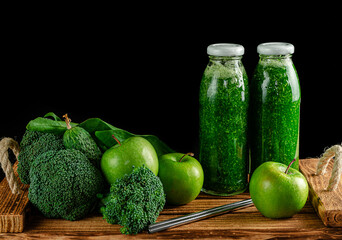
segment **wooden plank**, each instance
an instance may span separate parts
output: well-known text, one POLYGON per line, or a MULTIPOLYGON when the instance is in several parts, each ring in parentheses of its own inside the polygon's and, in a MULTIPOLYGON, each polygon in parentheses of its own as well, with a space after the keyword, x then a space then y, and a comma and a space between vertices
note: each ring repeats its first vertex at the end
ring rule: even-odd
POLYGON ((300 169, 308 181, 310 190, 309 194, 309 198, 314 208, 319 216, 322 220, 325 225, 331 227, 342 227, 342 181, 340 181, 338 188, 334 191, 327 191, 326 189, 328 185, 333 165, 333 161, 330 161, 325 175, 316 176, 315 174, 318 161, 318 159, 303 159, 299 161, 300 169))
MULTIPOLYGON (((290 218, 284 219, 270 219, 262 216, 254 206, 244 208, 225 214, 163 231, 153 234, 148 234, 146 231, 134 236, 127 236, 120 233, 120 226, 108 224, 100 215, 95 213, 79 221, 68 221, 60 219, 48 219, 33 210, 23 233, 0 235, 15 239, 37 238, 42 239, 105 239, 113 238, 122 239, 132 238, 137 239, 183 239, 206 238, 216 239, 223 238, 246 239, 294 238, 303 239, 312 239, 321 238, 325 239, 342 238, 342 228, 326 228, 316 214, 309 201, 302 210, 297 214, 290 218)), ((157 222, 184 215, 190 213, 238 201, 249 198, 249 194, 245 193, 229 197, 215 197, 201 193, 197 199, 187 205, 179 206, 166 206, 158 218, 157 222)))
MULTIPOLYGON (((120 226, 108 224, 99 213, 95 213, 79 221, 69 221, 61 219, 47 219, 33 207, 31 213, 26 219, 24 232, 18 233, 0 233, 0 238, 19 239, 105 239, 113 238, 122 239, 132 238, 137 239, 183 239, 206 238, 216 239, 223 238, 246 239, 269 239, 273 238, 310 239, 342 239, 342 228, 329 228, 325 226, 315 212, 309 201, 302 210, 297 214, 290 218, 284 219, 270 219, 262 216, 254 206, 244 208, 225 214, 163 231, 153 234, 149 234, 145 231, 134 236, 127 236, 120 233, 120 226)), ((196 199, 187 205, 179 206, 166 206, 158 218, 157 222, 199 211, 250 198, 249 194, 245 193, 228 197, 217 197, 201 193, 196 199)), ((10 204, 5 205, 10 207, 10 204)))
MULTIPOLYGON (((0 232, 10 232, 12 233, 17 232, 21 232, 24 230, 26 209, 29 201, 28 196, 28 189, 29 185, 23 184, 19 179, 19 186, 22 191, 21 195, 12 194, 7 181, 5 177, 0 184, 0 232)), ((18 179, 17 166, 17 161, 13 167, 15 174, 18 179)))

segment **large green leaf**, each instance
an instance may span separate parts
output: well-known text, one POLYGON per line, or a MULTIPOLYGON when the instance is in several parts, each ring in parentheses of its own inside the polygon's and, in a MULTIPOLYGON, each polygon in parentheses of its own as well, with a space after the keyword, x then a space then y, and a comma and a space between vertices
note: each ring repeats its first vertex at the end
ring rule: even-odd
MULTIPOLYGON (((45 132, 47 133, 62 134, 67 130, 67 126, 65 122, 63 121, 54 120, 47 118, 39 117, 33 120, 32 120, 27 124, 26 129, 33 131, 45 132)), ((76 123, 71 123, 72 128, 73 127, 79 125, 76 123)))
POLYGON ((143 137, 151 143, 156 151, 158 157, 164 154, 174 152, 176 152, 172 149, 157 137, 153 135, 135 135, 124 130, 120 129, 115 129, 117 130, 110 130, 96 131, 95 134, 96 138, 100 141, 102 145, 104 145, 107 149, 118 144, 114 138, 112 137, 113 135, 121 142, 122 142, 130 137, 135 136, 143 137))

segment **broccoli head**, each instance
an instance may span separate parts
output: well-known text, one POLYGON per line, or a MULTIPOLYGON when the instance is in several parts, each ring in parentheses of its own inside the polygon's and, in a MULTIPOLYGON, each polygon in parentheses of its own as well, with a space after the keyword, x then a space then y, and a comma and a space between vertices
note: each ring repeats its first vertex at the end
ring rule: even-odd
POLYGON ((24 135, 22 140, 20 144, 21 149, 18 158, 18 162, 19 160, 17 171, 21 180, 25 184, 30 184, 29 173, 32 163, 39 155, 48 151, 53 150, 59 150, 64 149, 63 141, 61 136, 58 136, 51 133, 44 133, 33 131, 27 130, 24 135))
POLYGON ((136 234, 144 230, 149 225, 155 222, 163 208, 165 203, 165 196, 162 184, 160 180, 151 170, 144 166, 138 168, 134 168, 132 173, 121 178, 111 185, 110 192, 106 197, 101 200, 103 205, 100 210, 108 223, 115 224, 119 224, 123 226, 120 230, 124 234, 136 234))
POLYGON ((33 205, 37 207, 47 218, 61 218, 69 220, 77 220, 86 216, 97 204, 97 194, 103 192, 105 183, 101 173, 96 167, 91 164, 84 154, 77 150, 73 149, 66 149, 57 151, 49 151, 38 156, 32 164, 30 172, 30 186, 28 196, 33 205))
POLYGON ((42 132, 26 130, 20 143, 20 149, 23 150, 26 146, 30 145, 34 142, 38 140, 44 133, 42 132))

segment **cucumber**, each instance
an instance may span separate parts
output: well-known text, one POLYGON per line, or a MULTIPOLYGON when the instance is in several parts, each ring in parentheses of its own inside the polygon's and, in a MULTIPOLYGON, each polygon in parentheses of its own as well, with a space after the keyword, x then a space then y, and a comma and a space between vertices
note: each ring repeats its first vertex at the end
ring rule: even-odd
POLYGON ((98 147, 96 143, 91 136, 86 130, 81 127, 76 126, 72 127, 70 124, 71 120, 68 117, 66 113, 63 117, 65 117, 65 121, 67 124, 67 129, 64 134, 63 137, 63 143, 66 149, 75 149, 81 151, 95 167, 99 168, 102 155, 100 148, 98 147))

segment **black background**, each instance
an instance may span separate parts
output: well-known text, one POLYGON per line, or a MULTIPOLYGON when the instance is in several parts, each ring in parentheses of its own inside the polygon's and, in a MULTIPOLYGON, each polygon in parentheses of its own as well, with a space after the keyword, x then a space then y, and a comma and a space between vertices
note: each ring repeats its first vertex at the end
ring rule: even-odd
POLYGON ((219 18, 210 16, 206 13, 199 14, 195 17, 189 17, 183 12, 182 16, 171 10, 154 14, 154 11, 134 13, 117 9, 111 13, 93 15, 92 11, 51 12, 47 11, 27 16, 12 15, 6 22, 6 29, 3 35, 5 41, 2 67, 1 108, 0 136, 10 137, 20 140, 29 121, 48 112, 54 112, 61 117, 66 112, 74 122, 81 122, 88 118, 99 117, 117 127, 139 134, 155 134, 178 152, 198 152, 198 96, 201 77, 208 61, 206 49, 209 44, 226 42, 242 44, 245 48, 245 54, 242 60, 250 80, 258 60, 257 45, 264 42, 276 41, 291 42, 295 47, 293 58, 300 80, 302 95, 300 141, 300 158, 317 157, 323 152, 324 148, 342 142, 341 111, 342 54, 341 47, 341 20, 337 15, 322 16, 318 7, 316 12, 307 12, 305 17, 290 11, 285 14, 267 15, 258 12, 249 18, 238 10, 234 16, 230 13, 219 18))

